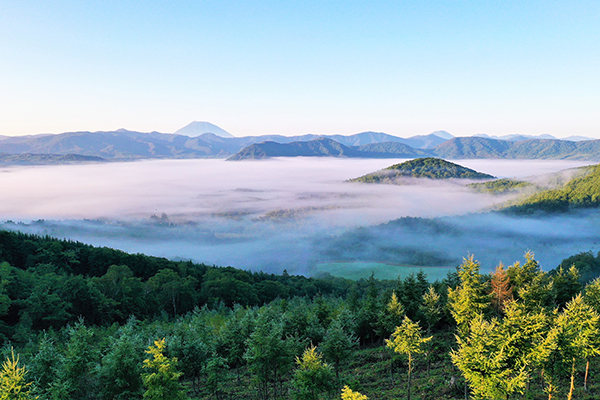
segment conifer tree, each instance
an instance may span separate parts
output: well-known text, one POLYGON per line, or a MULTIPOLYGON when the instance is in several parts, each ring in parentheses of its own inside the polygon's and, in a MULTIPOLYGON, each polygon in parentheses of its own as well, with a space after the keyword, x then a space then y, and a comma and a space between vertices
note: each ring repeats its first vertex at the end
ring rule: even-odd
POLYGON ((505 318, 500 322, 496 317, 487 322, 481 314, 471 323, 469 336, 465 338, 457 337, 459 348, 451 353, 453 363, 461 370, 476 396, 488 399, 508 399, 515 393, 524 393, 531 372, 534 366, 547 358, 551 350, 546 337, 548 323, 544 313, 535 314, 527 313, 521 305, 516 302, 509 302, 505 310, 506 314, 505 318))
POLYGON ((389 340, 386 340, 386 345, 394 350, 394 352, 408 356, 408 380, 407 384, 408 400, 411 398, 411 382, 413 363, 413 358, 415 355, 423 353, 422 345, 432 339, 432 337, 427 337, 423 338, 421 332, 418 322, 413 322, 407 317, 405 317, 401 325, 397 327, 389 340))
POLYGON ((15 357, 13 349, 11 347, 11 357, 4 361, 0 375, 0 400, 21 400, 38 399, 30 393, 32 383, 26 381, 25 376, 27 372, 24 367, 19 367, 19 356, 15 357))
MULTIPOLYGON (((423 301, 420 310, 425 320, 427 327, 426 332, 428 336, 434 327, 440 319, 442 314, 441 299, 440 294, 436 292, 433 286, 430 286, 423 296, 423 301)), ((432 352, 432 348, 431 343, 428 343, 426 352, 427 372, 429 377, 432 352)))
POLYGON ((393 291, 390 300, 382 310, 380 311, 378 319, 378 334, 383 337, 387 337, 394 331, 396 326, 400 325, 405 314, 404 308, 397 295, 395 291, 393 291))
POLYGON ((456 289, 448 288, 448 302, 451 313, 457 324, 459 336, 463 338, 467 337, 469 332, 469 325, 477 316, 485 311, 489 305, 489 298, 485 293, 482 278, 479 272, 480 265, 471 254, 470 258, 465 258, 458 269, 459 285, 456 289))
POLYGON ((342 400, 368 400, 368 398, 366 395, 362 395, 361 393, 353 391, 347 386, 344 386, 342 390, 341 397, 342 400))
POLYGON ((332 368, 327 364, 322 361, 322 357, 317 351, 315 347, 311 346, 305 350, 301 358, 296 358, 296 362, 298 366, 294 373, 292 385, 294 387, 293 398, 297 400, 318 400, 322 398, 323 394, 329 394, 335 389, 335 382, 332 368))
POLYGON ((164 354, 165 348, 165 338, 154 342, 145 352, 150 355, 143 363, 143 367, 150 371, 142 374, 142 380, 147 389, 143 396, 145 399, 154 400, 188 400, 183 387, 179 382, 182 373, 177 371, 177 358, 168 359, 164 354))
POLYGON ((510 284, 510 279, 502 263, 500 263, 496 268, 495 272, 491 276, 491 283, 490 281, 493 308, 497 315, 501 315, 504 311, 505 303, 512 298, 512 288, 510 284))
POLYGON ((592 308, 583 301, 583 297, 579 294, 571 301, 567 304, 565 309, 558 317, 556 322, 559 329, 559 349, 562 354, 563 361, 571 363, 570 384, 568 399, 572 399, 576 369, 576 362, 579 360, 586 360, 593 356, 600 354, 600 331, 599 327, 600 317, 592 308))
POLYGON ((283 328, 281 323, 273 320, 266 310, 257 320, 256 326, 254 331, 247 340, 247 349, 244 357, 248 364, 249 369, 253 374, 258 387, 259 394, 262 399, 266 399, 270 397, 269 392, 269 385, 273 390, 273 397, 277 398, 277 393, 278 387, 285 376, 291 369, 295 352, 295 344, 292 339, 282 337, 283 328))
POLYGON ((328 329, 324 339, 320 346, 326 359, 333 363, 335 370, 336 376, 339 380, 339 367, 341 363, 349 358, 353 349, 358 346, 358 339, 351 333, 345 330, 341 320, 338 318, 331 323, 328 329))

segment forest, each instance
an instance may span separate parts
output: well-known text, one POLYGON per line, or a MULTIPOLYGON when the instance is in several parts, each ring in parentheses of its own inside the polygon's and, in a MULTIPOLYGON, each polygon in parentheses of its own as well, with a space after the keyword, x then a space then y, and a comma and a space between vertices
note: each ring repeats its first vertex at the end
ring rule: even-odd
POLYGON ((460 265, 443 279, 430 282, 424 271, 394 280, 362 279, 355 281, 325 275, 314 278, 284 274, 268 274, 127 253, 54 238, 0 231, 0 325, 2 369, 0 373, 0 394, 6 399, 303 399, 522 399, 599 398, 600 386, 598 381, 600 345, 600 256, 584 252, 565 259, 554 269, 544 272, 531 252, 509 266, 497 265, 493 273, 485 274, 474 256, 468 254, 460 265))

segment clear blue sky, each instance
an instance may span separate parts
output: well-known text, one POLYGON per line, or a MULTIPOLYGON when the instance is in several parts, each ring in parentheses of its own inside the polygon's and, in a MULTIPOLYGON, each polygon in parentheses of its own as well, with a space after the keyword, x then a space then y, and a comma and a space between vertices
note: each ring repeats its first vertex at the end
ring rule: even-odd
POLYGON ((400 136, 423 135, 442 128, 459 137, 483 132, 494 136, 511 133, 600 136, 600 1, 320 1, 124 1, 0 0, 0 135, 14 135, 126 128, 130 130, 172 132, 194 120, 210 121, 237 136, 265 134, 339 133, 350 134, 372 129, 400 136))

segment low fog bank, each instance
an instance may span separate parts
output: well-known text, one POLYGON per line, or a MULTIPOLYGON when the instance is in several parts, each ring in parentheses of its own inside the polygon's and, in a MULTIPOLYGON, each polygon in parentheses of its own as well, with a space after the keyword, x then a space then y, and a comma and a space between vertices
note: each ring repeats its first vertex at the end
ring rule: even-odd
MULTIPOLYGON (((599 235, 595 232, 599 216, 594 212, 540 219, 518 218, 479 212, 509 198, 474 193, 458 183, 424 180, 422 185, 405 186, 349 183, 345 181, 404 160, 301 159, 296 158, 229 163, 222 160, 167 160, 91 165, 4 169, 0 173, 0 184, 9 189, 0 193, 0 218, 15 221, 2 224, 4 228, 71 239, 92 244, 176 259, 191 259, 197 262, 278 273, 286 269, 291 273, 312 274, 319 263, 331 261, 376 261, 415 265, 456 265, 471 252, 482 262, 484 269, 491 269, 500 261, 508 264, 521 259, 527 249, 533 250, 545 269, 553 268, 564 258, 581 251, 598 250, 599 235)), ((460 160, 460 164, 495 176, 520 178, 585 165, 590 163, 558 161, 460 160)))

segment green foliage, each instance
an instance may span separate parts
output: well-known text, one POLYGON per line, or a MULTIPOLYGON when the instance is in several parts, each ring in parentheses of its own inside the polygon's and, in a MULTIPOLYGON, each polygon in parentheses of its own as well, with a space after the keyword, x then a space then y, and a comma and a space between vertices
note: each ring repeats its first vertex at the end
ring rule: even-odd
POLYGON ((88 392, 93 391, 97 388, 97 375, 95 369, 95 365, 100 355, 97 346, 95 346, 95 337, 93 329, 85 326, 84 322, 81 320, 67 330, 69 338, 64 356, 64 361, 58 373, 57 379, 53 382, 50 390, 53 398, 65 398, 78 399, 85 398, 88 392))
POLYGON ((432 337, 422 337, 421 331, 418 322, 413 322, 407 317, 405 317, 401 325, 397 327, 389 340, 386 340, 386 345, 391 348, 394 352, 408 356, 408 399, 410 400, 411 394, 411 378, 413 366, 413 359, 414 355, 420 354, 424 353, 423 345, 432 340, 432 337))
POLYGON ((269 398, 272 390, 274 398, 277 398, 277 393, 280 388, 280 384, 285 375, 291 370, 293 359, 297 348, 297 344, 292 338, 282 338, 283 329, 282 324, 274 319, 269 314, 267 309, 257 319, 254 331, 247 340, 247 350, 244 357, 248 364, 248 368, 252 372, 261 398, 265 399, 269 398))
POLYGON ((4 361, 0 375, 0 400, 20 400, 37 399, 31 393, 31 387, 32 383, 26 381, 25 376, 27 372, 24 367, 19 367, 19 356, 15 357, 13 349, 11 347, 11 357, 4 361))
POLYGON ((468 184, 467 186, 478 192, 484 193, 488 193, 496 195, 518 192, 523 190, 523 189, 532 187, 533 185, 528 182, 515 180, 507 178, 500 179, 486 182, 479 182, 468 184))
POLYGON ((188 399, 183 387, 179 381, 182 373, 177 371, 177 358, 168 359, 164 354, 165 350, 165 338, 154 342, 145 352, 150 355, 143 363, 143 367, 150 371, 142 374, 143 385, 147 388, 143 395, 144 399, 155 400, 183 400, 188 399))
POLYGON ((573 266, 579 271, 581 284, 585 284, 600 276, 600 254, 595 255, 590 251, 588 252, 583 252, 569 257, 565 259, 559 264, 558 268, 562 268, 566 270, 573 266))
POLYGON ((481 173, 465 167, 437 158, 418 158, 399 164, 393 165, 383 170, 376 172, 357 178, 350 180, 354 182, 375 183, 392 183, 399 178, 405 177, 439 179, 493 179, 494 177, 490 175, 481 173))
POLYGON ((600 204, 600 165, 586 167, 581 167, 580 174, 569 181, 561 188, 542 191, 536 193, 517 203, 506 208, 506 212, 521 214, 529 214, 539 212, 546 212, 551 213, 568 211, 572 209, 598 207, 600 204))
POLYGON ((475 396, 488 399, 507 399, 515 393, 523 394, 532 368, 547 359, 552 348, 552 340, 545 334, 548 330, 549 323, 544 313, 529 314, 516 302, 510 302, 506 308, 506 315, 503 321, 494 318, 488 321, 480 314, 471 322, 468 337, 457 336, 458 349, 451 353, 452 361, 461 371, 469 383, 475 396))
POLYGON ((427 332, 429 333, 441 318, 442 314, 442 309, 441 296, 435 290, 433 286, 429 286, 428 290, 423 296, 423 302, 420 308, 421 314, 423 315, 425 322, 427 326, 427 332))
POLYGON ((305 350, 301 358, 295 359, 298 367, 294 372, 292 380, 292 386, 294 389, 292 397, 297 400, 317 400, 325 398, 329 398, 330 393, 335 389, 335 381, 332 368, 327 364, 322 361, 322 357, 317 351, 315 347, 311 346, 305 350))
POLYGON ((460 283, 456 289, 448 288, 448 303, 452 316, 456 322, 459 334, 463 338, 467 336, 469 332, 469 324, 480 314, 486 311, 490 304, 489 297, 486 293, 483 278, 479 272, 480 264, 474 260, 472 254, 469 258, 465 258, 458 270, 458 275, 460 283))
POLYGON ((325 358, 334 364, 336 372, 336 376, 339 376, 339 366, 350 357, 352 350, 358 346, 358 339, 350 332, 346 330, 341 319, 337 319, 332 322, 328 328, 324 339, 320 346, 321 349, 325 358))
POLYGON ((119 400, 124 400, 141 398, 142 392, 142 381, 141 376, 142 356, 144 348, 142 338, 136 333, 137 325, 132 319, 128 324, 120 328, 116 335, 111 338, 110 345, 102 359, 98 369, 98 374, 101 386, 100 391, 104 398, 119 400))
POLYGON ((557 318, 556 323, 558 330, 558 349, 562 359, 561 361, 566 364, 571 363, 571 381, 569 395, 570 399, 574 388, 574 377, 576 373, 576 364, 578 360, 584 360, 596 356, 600 354, 600 315, 584 302, 583 298, 580 294, 567 304, 565 309, 557 318))

